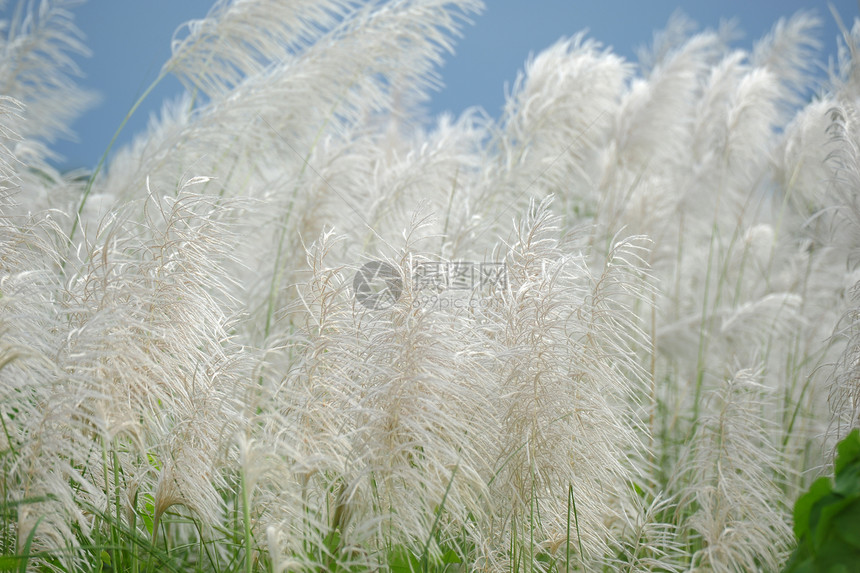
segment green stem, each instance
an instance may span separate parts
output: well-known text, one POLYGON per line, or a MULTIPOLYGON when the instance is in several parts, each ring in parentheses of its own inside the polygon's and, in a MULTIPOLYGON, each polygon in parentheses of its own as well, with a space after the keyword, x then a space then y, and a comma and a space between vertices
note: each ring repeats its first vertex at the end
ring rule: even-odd
POLYGON ((241 473, 241 487, 244 534, 245 556, 245 569, 246 573, 252 573, 252 553, 251 540, 250 517, 250 498, 246 476, 244 468, 241 473))
MULTIPOLYGON (((568 498, 569 502, 568 517, 568 537, 569 539, 570 516, 570 509, 572 509, 574 517, 574 525, 576 530, 579 553, 579 558, 580 562, 584 567, 584 553, 581 541, 580 529, 578 521, 578 514, 576 509, 574 492, 573 489, 572 484, 569 484, 568 498)), ((568 556, 568 568, 569 566, 569 554, 568 556)))
POLYGON ((81 216, 87 200, 96 179, 105 164, 107 157, 111 151, 117 139, 129 120, 143 102, 154 89, 162 80, 167 75, 167 71, 163 70, 159 75, 142 94, 127 113, 117 129, 100 159, 95 169, 89 178, 78 208, 68 240, 68 244, 71 245, 80 222, 81 216))

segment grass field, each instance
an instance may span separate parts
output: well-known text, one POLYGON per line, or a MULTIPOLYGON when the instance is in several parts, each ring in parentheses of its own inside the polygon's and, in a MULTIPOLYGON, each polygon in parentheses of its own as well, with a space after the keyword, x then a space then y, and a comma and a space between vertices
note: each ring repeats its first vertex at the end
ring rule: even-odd
MULTIPOLYGON (((815 17, 801 13, 778 23, 749 53, 735 48, 725 30, 696 31, 675 17, 639 62, 626 61, 582 34, 563 40, 533 57, 517 79, 499 119, 472 112, 421 123, 435 70, 479 0, 408 0, 388 2, 236 0, 218 2, 207 18, 188 27, 159 76, 176 75, 188 90, 129 145, 107 151, 93 172, 60 172, 52 167, 50 141, 62 134, 89 96, 76 84, 73 61, 81 52, 67 0, 47 0, 5 12, 0 72, 0 571, 402 572, 409 571, 781 571, 797 544, 791 508, 817 477, 832 475, 835 444, 860 423, 860 320, 856 285, 860 277, 860 23, 848 29, 827 81, 820 80, 815 17)), ((849 543, 860 534, 842 526, 849 543)))

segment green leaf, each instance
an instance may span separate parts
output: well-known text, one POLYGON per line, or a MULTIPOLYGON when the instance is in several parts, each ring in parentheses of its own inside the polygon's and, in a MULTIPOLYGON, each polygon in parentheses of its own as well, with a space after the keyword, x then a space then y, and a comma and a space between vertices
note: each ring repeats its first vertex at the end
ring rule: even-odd
POLYGON ((811 516, 810 525, 813 532, 813 542, 816 550, 820 550, 825 540, 833 530, 833 519, 845 509, 853 504, 855 500, 842 497, 836 494, 831 494, 818 501, 812 511, 811 516))
POLYGON ((327 551, 331 555, 337 555, 339 550, 340 542, 340 533, 337 529, 329 533, 323 540, 324 545, 327 551))
POLYGON ((826 477, 820 477, 810 487, 809 491, 798 498, 795 504, 794 513, 794 531, 797 538, 801 539, 806 535, 810 528, 810 516, 814 505, 821 499, 830 494, 832 490, 830 480, 826 477))
POLYGON ((410 551, 405 547, 401 545, 397 545, 389 551, 388 558, 388 562, 389 568, 392 573, 414 573, 421 570, 421 564, 419 559, 410 551))
POLYGON ((848 545, 852 546, 855 550, 860 550, 860 500, 854 500, 854 502, 837 516, 833 519, 832 526, 839 537, 848 545))
POLYGON ((856 461, 842 467, 841 473, 836 475, 834 491, 846 496, 860 496, 860 461, 856 461))
POLYGON ((783 573, 814 573, 814 566, 813 561, 808 549, 808 544, 801 544, 791 557, 783 571, 783 573))
POLYGON ((26 573, 28 563, 30 556, 30 549, 37 530, 39 526, 44 518, 44 515, 39 517, 35 524, 31 529, 28 535, 23 548, 23 554, 19 563, 19 573, 26 573))
POLYGON ((835 475, 839 476, 847 465, 856 462, 860 463, 860 431, 856 428, 837 444, 837 457, 834 464, 835 475))
POLYGON ((835 463, 835 485, 827 478, 821 477, 811 485, 809 491, 798 498, 794 508, 794 530, 798 540, 798 546, 785 568, 785 573, 816 573, 820 571, 827 573, 860 573, 860 431, 854 429, 837 447, 838 457, 835 463))
POLYGON ((842 541, 834 530, 822 545, 820 550, 814 561, 814 571, 836 572, 840 571, 856 573, 860 573, 860 552, 842 541))
POLYGON ((0 503, 0 510, 4 511, 8 509, 15 508, 22 505, 27 505, 45 502, 48 501, 54 501, 58 498, 54 495, 48 494, 49 495, 28 497, 15 500, 5 500, 0 503))
POLYGON ((442 556, 442 563, 446 565, 449 564, 458 564, 462 562, 462 561, 458 553, 454 550, 449 548, 444 553, 442 556))

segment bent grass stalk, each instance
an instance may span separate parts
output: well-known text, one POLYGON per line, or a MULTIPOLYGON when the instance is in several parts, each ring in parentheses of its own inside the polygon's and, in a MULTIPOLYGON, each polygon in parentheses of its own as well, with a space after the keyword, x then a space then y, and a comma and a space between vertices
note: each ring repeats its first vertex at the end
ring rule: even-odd
POLYGON ((126 114, 109 142, 107 147, 100 158, 93 172, 88 179, 85 189, 78 206, 75 218, 73 219, 72 228, 68 237, 68 246, 72 245, 78 227, 81 223, 80 220, 87 200, 91 192, 96 179, 104 166, 107 159, 118 137, 125 127, 129 120, 148 96, 167 75, 168 71, 164 69, 155 80, 148 86, 126 114))

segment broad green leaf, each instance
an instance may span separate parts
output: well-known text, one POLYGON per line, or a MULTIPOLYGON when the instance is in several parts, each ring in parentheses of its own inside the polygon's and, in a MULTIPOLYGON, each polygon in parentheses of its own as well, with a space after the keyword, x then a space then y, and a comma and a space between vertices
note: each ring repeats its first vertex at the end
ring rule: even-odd
POLYGON ((860 550, 860 500, 854 500, 854 502, 837 516, 833 520, 832 525, 836 533, 846 544, 852 546, 855 550, 860 550))
POLYGON ((855 500, 850 498, 845 498, 836 494, 830 494, 817 502, 811 513, 810 526, 813 531, 813 543, 816 549, 820 551, 825 541, 830 535, 833 530, 833 519, 845 509, 853 504, 855 500))
POLYGON ((856 428, 837 444, 837 456, 834 465, 835 476, 839 476, 845 466, 854 462, 860 462, 860 431, 856 428))
POLYGON ((799 497, 795 504, 794 513, 794 531, 797 538, 801 539, 806 535, 810 528, 810 516, 814 505, 822 498, 830 494, 832 490, 829 478, 825 477, 819 477, 811 486, 808 492, 799 497))
POLYGON ((452 549, 448 549, 442 556, 442 564, 457 564, 463 562, 457 552, 452 549))

